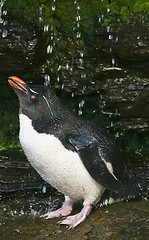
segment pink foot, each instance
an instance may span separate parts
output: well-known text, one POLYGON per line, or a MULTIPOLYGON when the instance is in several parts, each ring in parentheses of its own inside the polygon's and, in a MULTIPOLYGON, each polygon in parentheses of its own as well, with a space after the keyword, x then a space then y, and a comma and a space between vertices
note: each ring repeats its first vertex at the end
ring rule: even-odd
POLYGON ((70 201, 65 201, 62 206, 62 207, 55 211, 49 212, 45 214, 40 216, 41 217, 45 217, 46 219, 53 218, 57 217, 66 216, 70 214, 72 210, 72 205, 74 204, 70 201))
POLYGON ((73 228, 77 226, 79 224, 84 221, 89 214, 92 208, 92 206, 91 205, 87 205, 85 206, 84 206, 82 210, 78 214, 70 216, 69 216, 60 222, 59 222, 60 224, 69 225, 69 228, 73 228))

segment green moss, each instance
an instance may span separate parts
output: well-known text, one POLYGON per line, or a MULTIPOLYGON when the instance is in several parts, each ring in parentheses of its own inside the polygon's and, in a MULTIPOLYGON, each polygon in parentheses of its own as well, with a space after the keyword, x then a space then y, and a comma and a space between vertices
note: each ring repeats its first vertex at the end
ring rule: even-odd
POLYGON ((149 4, 148 0, 116 0, 110 1, 106 0, 102 1, 96 0, 91 0, 77 1, 75 5, 74 1, 66 0, 63 1, 59 0, 54 1, 56 2, 45 0, 18 0, 14 1, 10 0, 7 0, 3 8, 8 10, 8 16, 19 19, 22 21, 25 19, 27 21, 33 21, 39 28, 43 28, 44 25, 49 25, 49 30, 52 25, 55 31, 60 31, 65 35, 71 37, 78 30, 76 18, 80 14, 80 22, 79 30, 84 33, 87 34, 93 31, 95 25, 97 25, 98 19, 103 14, 103 22, 106 27, 108 23, 112 22, 118 23, 122 22, 129 23, 132 18, 137 17, 135 13, 145 14, 149 14, 149 4), (110 12, 106 10, 110 8, 110 12))
POLYGON ((0 127, 1 125, 0 132, 0 150, 3 150, 9 148, 15 148, 20 146, 18 138, 19 125, 18 120, 18 101, 15 94, 14 94, 9 85, 5 85, 1 84, 0 93, 0 97, 1 101, 0 110, 1 115, 0 120, 0 127))
POLYGON ((18 115, 15 110, 13 114, 10 110, 8 112, 4 111, 3 115, 1 117, 0 121, 0 125, 3 126, 0 132, 0 150, 3 150, 7 148, 15 148, 20 146, 18 138, 18 125, 19 127, 18 120, 18 115))
POLYGON ((115 3, 117 2, 113 2, 110 4, 106 6, 110 9, 111 13, 115 14, 119 14, 120 10, 120 7, 115 3))
POLYGON ((110 25, 111 21, 111 19, 105 19, 104 22, 104 26, 106 27, 110 25))
POLYGON ((146 1, 142 0, 138 0, 140 1, 137 1, 133 8, 133 11, 136 12, 140 12, 149 13, 149 4, 148 0, 146 1))
POLYGON ((126 22, 129 22, 130 16, 130 12, 128 7, 126 6, 125 6, 121 8, 120 13, 122 20, 126 22))
POLYGON ((60 23, 60 30, 66 34, 67 36, 71 34, 72 34, 75 20, 76 14, 76 10, 74 4, 72 4, 72 2, 68 0, 66 0, 65 3, 62 1, 58 1, 58 4, 56 6, 55 16, 60 23))

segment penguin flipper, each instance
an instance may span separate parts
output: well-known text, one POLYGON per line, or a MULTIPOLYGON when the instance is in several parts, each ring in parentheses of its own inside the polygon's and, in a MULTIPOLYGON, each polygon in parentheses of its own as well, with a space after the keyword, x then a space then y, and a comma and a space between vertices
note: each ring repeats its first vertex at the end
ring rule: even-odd
POLYGON ((73 146, 78 153, 84 165, 91 176, 92 178, 105 188, 116 192, 122 190, 123 186, 123 185, 119 180, 113 173, 111 163, 107 162, 100 153, 100 148, 97 140, 95 137, 88 135, 82 135, 80 136, 74 136, 69 137, 69 141, 72 146, 73 144, 73 146))

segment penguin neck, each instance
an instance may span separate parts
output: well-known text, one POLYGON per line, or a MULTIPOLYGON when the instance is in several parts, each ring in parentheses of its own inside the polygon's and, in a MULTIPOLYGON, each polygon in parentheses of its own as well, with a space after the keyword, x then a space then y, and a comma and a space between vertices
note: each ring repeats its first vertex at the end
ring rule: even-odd
MULTIPOLYGON (((53 114, 51 114, 50 112, 40 115, 38 115, 34 116, 29 114, 24 110, 20 110, 19 114, 20 116, 23 115, 27 117, 30 120, 33 127, 38 133, 41 133, 54 134, 55 131, 52 131, 56 128, 54 127, 61 128, 61 123, 66 120, 67 116, 67 112, 65 111, 62 112, 58 111, 53 111, 53 114)), ((20 121, 20 127, 24 125, 20 121)))

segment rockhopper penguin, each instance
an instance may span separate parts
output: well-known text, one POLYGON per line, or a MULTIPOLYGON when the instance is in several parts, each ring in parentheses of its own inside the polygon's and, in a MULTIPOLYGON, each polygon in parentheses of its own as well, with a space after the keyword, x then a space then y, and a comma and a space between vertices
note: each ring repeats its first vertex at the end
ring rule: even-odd
POLYGON ((66 216, 66 218, 59 223, 68 225, 72 229, 85 220, 94 205, 99 202, 102 204, 112 203, 116 200, 121 200, 138 195, 140 191, 139 186, 135 178, 130 176, 121 158, 121 154, 118 148, 114 142, 104 131, 93 124, 69 111, 62 103, 51 88, 43 86, 36 86, 27 84, 18 77, 12 76, 8 80, 18 97, 20 105, 19 115, 20 125, 20 131, 19 136, 22 147, 28 160, 45 181, 52 185, 52 186, 65 195, 65 200, 61 208, 53 212, 49 212, 42 216, 47 219, 57 217, 66 216), (80 200, 83 201, 83 208, 77 215, 68 216, 71 212, 73 208, 73 203, 80 200))

